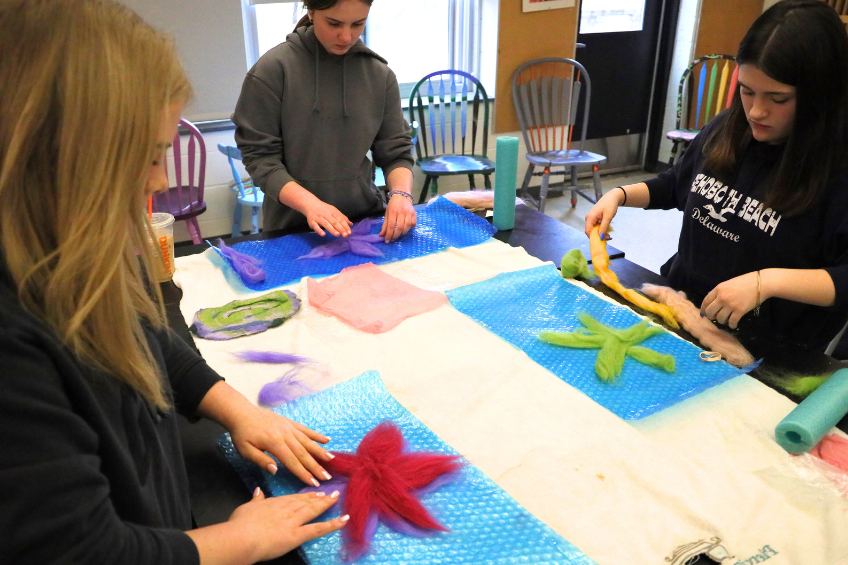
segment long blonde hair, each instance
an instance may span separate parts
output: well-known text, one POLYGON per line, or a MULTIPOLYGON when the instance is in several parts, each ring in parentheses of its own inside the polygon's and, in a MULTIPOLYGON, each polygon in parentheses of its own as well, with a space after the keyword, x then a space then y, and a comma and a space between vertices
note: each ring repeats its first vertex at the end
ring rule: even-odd
POLYGON ((4 0, 0 5, 0 110, 0 248, 23 307, 47 323, 79 360, 130 385, 153 404, 163 408, 169 405, 158 368, 143 331, 144 323, 158 329, 166 324, 161 295, 155 282, 146 286, 143 277, 156 282, 153 250, 146 215, 144 189, 165 108, 172 102, 186 102, 192 91, 170 41, 123 6, 108 0, 4 0))

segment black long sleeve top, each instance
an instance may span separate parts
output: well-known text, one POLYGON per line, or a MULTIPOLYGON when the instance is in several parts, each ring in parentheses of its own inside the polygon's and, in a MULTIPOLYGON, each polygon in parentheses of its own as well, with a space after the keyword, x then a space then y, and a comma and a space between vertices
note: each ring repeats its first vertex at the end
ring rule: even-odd
POLYGON ((697 136, 681 159, 669 170, 646 182, 650 193, 649 209, 680 209, 684 215, 677 253, 662 267, 661 272, 673 287, 685 290, 696 305, 719 283, 744 274, 768 268, 805 269, 825 269, 832 278, 836 292, 835 304, 830 307, 818 307, 777 298, 766 300, 758 318, 779 333, 797 342, 823 349, 848 319, 848 169, 842 169, 834 175, 824 196, 808 210, 790 218, 761 204, 763 189, 771 172, 780 162, 785 146, 750 141, 732 177, 724 178, 707 169, 703 146, 707 134, 725 117, 720 114, 697 136))
POLYGON ((195 543, 183 531, 192 528, 187 481, 174 410, 192 416, 204 395, 221 378, 171 331, 147 331, 148 340, 162 372, 175 409, 159 411, 126 384, 84 365, 64 347, 48 327, 21 307, 6 275, 0 272, 0 510, 0 563, 20 565, 53 563, 190 565, 200 563, 195 543))

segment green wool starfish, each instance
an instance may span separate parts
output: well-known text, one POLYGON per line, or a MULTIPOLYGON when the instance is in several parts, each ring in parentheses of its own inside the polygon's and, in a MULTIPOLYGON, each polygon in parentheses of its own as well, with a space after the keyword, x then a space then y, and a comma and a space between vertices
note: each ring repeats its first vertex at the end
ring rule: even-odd
POLYGON ((675 360, 672 355, 663 354, 636 344, 652 336, 666 332, 661 326, 648 326, 648 321, 644 320, 629 328, 623 329, 610 328, 592 318, 587 312, 577 313, 577 317, 584 327, 576 329, 572 332, 543 332, 537 337, 542 341, 561 346, 586 349, 600 348, 594 369, 602 381, 609 382, 621 374, 626 355, 640 362, 667 372, 674 372, 675 360))
POLYGON ((597 278, 597 275, 588 267, 588 263, 586 258, 580 249, 572 249, 563 256, 561 260, 560 272, 562 277, 570 279, 577 278, 590 279, 597 278))

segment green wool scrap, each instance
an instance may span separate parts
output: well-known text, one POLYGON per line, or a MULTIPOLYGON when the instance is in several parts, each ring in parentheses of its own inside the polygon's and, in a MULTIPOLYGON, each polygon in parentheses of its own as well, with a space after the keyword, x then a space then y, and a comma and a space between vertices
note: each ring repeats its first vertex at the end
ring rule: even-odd
POLYGON ((220 307, 202 309, 195 314, 193 325, 189 329, 202 338, 213 340, 228 340, 243 336, 255 334, 280 325, 299 310, 301 302, 293 292, 286 290, 277 290, 252 298, 230 302, 220 307))
POLYGON ((609 382, 621 374, 626 356, 630 356, 637 361, 670 373, 674 372, 675 360, 672 355, 660 353, 637 344, 652 336, 666 332, 662 327, 649 325, 648 321, 644 320, 629 328, 619 329, 609 327, 597 321, 585 312, 579 312, 576 317, 585 327, 575 329, 573 332, 543 332, 537 337, 542 341, 560 346, 587 349, 600 349, 595 365, 595 372, 602 381, 609 382))
POLYGON ((560 271, 563 278, 571 279, 576 278, 590 279, 598 277, 593 270, 589 268, 588 263, 586 258, 580 249, 572 249, 564 255, 561 261, 561 266, 560 271))

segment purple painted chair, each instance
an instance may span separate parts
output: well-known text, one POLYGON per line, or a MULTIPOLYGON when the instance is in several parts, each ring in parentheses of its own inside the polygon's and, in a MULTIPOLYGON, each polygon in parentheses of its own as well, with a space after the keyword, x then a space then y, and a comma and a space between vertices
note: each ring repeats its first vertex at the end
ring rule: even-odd
POLYGON ((202 243, 202 238, 196 217, 206 211, 206 205, 203 199, 204 195, 205 172, 206 166, 206 151, 203 137, 197 128, 189 121, 181 119, 180 124, 189 133, 185 150, 187 154, 187 169, 183 170, 183 163, 182 159, 183 147, 180 132, 176 135, 173 145, 174 167, 174 177, 177 184, 162 193, 153 196, 153 211, 158 212, 167 212, 174 216, 176 221, 184 220, 194 245, 202 243))

